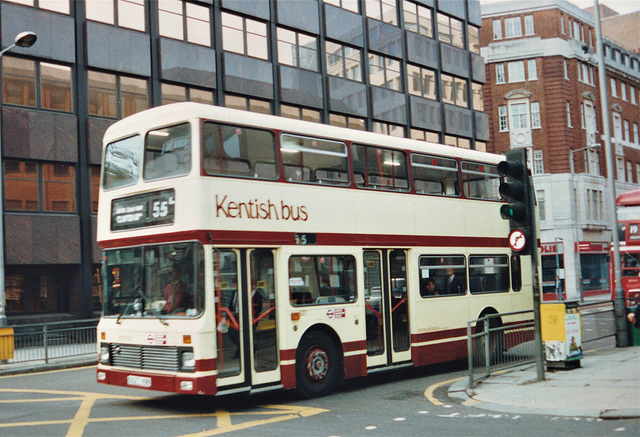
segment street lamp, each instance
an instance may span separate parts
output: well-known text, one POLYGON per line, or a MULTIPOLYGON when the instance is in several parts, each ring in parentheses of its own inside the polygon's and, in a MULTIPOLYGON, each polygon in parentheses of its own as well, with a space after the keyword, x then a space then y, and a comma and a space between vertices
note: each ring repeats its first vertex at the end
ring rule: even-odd
MULTIPOLYGON (((3 199, 0 199, 0 327, 5 327, 8 325, 6 316, 5 307, 6 303, 5 284, 4 255, 4 235, 3 222, 4 208, 3 199)), ((28 48, 34 45, 37 40, 37 35, 33 32, 27 30, 16 35, 15 39, 13 44, 0 51, 0 59, 3 54, 16 47, 24 48, 28 48)), ((3 182, 2 162, 1 161, 2 151, 1 136, 0 139, 0 197, 3 190, 2 186, 3 182)), ((0 101, 2 101, 2 89, 0 86, 0 101)), ((1 130, 1 113, 0 115, 0 132, 1 130)))
POLYGON ((16 36, 13 44, 0 51, 0 57, 6 52, 7 52, 15 47, 28 48, 34 45, 37 39, 37 35, 33 32, 29 31, 25 31, 20 33, 16 36))
MULTIPOLYGON (((573 222, 574 252, 574 264, 575 274, 577 275, 578 283, 579 299, 582 304, 584 298, 582 288, 582 274, 578 240, 579 236, 578 231, 578 209, 576 204, 575 191, 575 174, 574 153, 575 153, 587 150, 592 150, 601 147, 601 144, 598 143, 577 149, 570 149, 570 155, 571 189, 570 198, 571 196, 571 208, 573 211, 573 222)), ((588 165, 588 159, 587 161, 587 167, 588 165)))

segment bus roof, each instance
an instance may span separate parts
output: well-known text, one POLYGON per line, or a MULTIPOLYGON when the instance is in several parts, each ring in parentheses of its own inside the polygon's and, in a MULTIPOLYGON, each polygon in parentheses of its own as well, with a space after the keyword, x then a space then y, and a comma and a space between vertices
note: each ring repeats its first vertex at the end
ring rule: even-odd
POLYGON ((616 205, 630 206, 633 205, 640 205, 640 187, 623 193, 616 197, 616 205))
POLYGON ((410 150, 425 153, 432 153, 465 159, 496 163, 505 160, 504 156, 495 154, 422 141, 414 140, 318 123, 305 121, 205 104, 190 102, 181 102, 156 107, 145 110, 120 120, 109 127, 105 133, 104 140, 104 146, 114 140, 128 136, 135 132, 143 133, 151 126, 158 127, 194 118, 209 119, 232 123, 296 133, 336 139, 346 139, 352 142, 358 142, 372 144, 383 144, 387 147, 410 150))

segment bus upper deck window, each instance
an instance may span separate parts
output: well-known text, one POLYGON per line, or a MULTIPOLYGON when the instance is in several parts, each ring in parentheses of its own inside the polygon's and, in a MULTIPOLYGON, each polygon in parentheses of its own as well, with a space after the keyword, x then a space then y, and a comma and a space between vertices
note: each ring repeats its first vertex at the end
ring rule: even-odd
POLYGON ((184 175, 188 174, 191 169, 191 136, 190 125, 187 123, 154 130, 148 132, 145 138, 145 144, 144 167, 143 176, 145 180, 151 180, 184 175))
POLYGON ((141 140, 139 135, 131 137, 114 142, 107 145, 105 150, 103 184, 104 189, 111 189, 135 184, 139 178, 140 168, 141 140))
POLYGON ((275 144, 275 138, 272 132, 241 126, 225 125, 212 122, 205 122, 202 135, 203 161, 204 170, 207 174, 214 175, 243 177, 272 180, 278 178, 275 144))

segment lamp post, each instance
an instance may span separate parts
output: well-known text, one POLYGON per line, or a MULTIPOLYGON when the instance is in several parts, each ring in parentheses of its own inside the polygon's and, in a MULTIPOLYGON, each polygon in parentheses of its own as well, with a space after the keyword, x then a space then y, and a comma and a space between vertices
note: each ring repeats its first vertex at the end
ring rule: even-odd
MULTIPOLYGON (((4 201, 0 198, 0 327, 4 327, 8 326, 5 309, 6 303, 5 285, 4 252, 4 229, 3 225, 4 205, 4 201)), ((34 45, 37 39, 37 35, 33 32, 29 31, 24 31, 15 36, 14 43, 0 51, 0 58, 5 53, 16 47, 24 48, 28 48, 34 45)), ((1 135, 1 112, 0 114, 0 197, 3 192, 2 150, 1 135)), ((0 86, 0 102, 2 99, 2 92, 0 86)))
POLYGON ((574 268, 578 283, 579 299, 582 304, 583 301, 582 280, 581 263, 579 249, 578 216, 578 210, 575 195, 576 188, 575 187, 575 172, 574 153, 583 151, 597 149, 602 145, 599 143, 577 149, 570 149, 570 155, 571 189, 570 198, 571 196, 571 205, 573 212, 573 222, 574 252, 574 268))
POLYGON ((628 347, 628 338, 624 292, 621 283, 621 260, 617 227, 616 195, 614 170, 613 151, 611 142, 607 87, 606 67, 604 56, 604 45, 603 41, 598 0, 594 0, 594 5, 596 32, 600 96, 602 115, 607 175, 608 181, 609 207, 612 211, 610 227, 612 232, 613 259, 615 288, 614 309, 616 324, 616 347, 628 347))

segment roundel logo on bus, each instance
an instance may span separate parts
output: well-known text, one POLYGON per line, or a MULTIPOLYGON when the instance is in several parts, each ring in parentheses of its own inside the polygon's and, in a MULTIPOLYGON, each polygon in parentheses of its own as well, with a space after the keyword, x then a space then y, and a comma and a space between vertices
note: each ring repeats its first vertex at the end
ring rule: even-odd
POLYGON ((230 200, 228 195, 220 196, 216 194, 216 217, 221 218, 255 219, 268 220, 303 221, 307 221, 309 218, 306 205, 289 205, 284 200, 274 202, 269 199, 262 201, 258 199, 251 199, 247 201, 239 201, 230 200))

